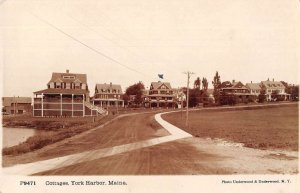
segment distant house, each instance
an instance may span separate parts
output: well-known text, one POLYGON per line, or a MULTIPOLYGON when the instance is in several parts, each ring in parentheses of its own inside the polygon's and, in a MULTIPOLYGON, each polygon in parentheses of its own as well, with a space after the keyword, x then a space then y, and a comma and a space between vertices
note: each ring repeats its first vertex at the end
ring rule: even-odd
POLYGON ((246 85, 245 85, 249 90, 251 95, 253 95, 258 96, 260 93, 262 89, 261 87, 261 83, 254 83, 250 82, 252 83, 246 83, 246 85))
POLYGON ((214 93, 214 89, 206 89, 208 90, 204 90, 200 97, 202 102, 204 106, 208 106, 207 105, 215 103, 214 93))
POLYGON ((104 83, 105 84, 96 84, 94 97, 93 95, 92 100, 92 102, 94 105, 107 108, 108 107, 124 107, 124 103, 122 89, 120 85, 116 84, 111 84, 113 83, 108 84, 104 83))
POLYGON ((221 85, 221 86, 220 90, 222 94, 222 98, 225 99, 223 98, 227 96, 231 97, 233 96, 237 98, 238 100, 235 102, 247 102, 249 98, 249 96, 251 96, 249 89, 245 86, 242 82, 233 80, 232 82, 228 81, 223 82, 221 85))
POLYGON ((47 85, 47 89, 42 90, 34 92, 33 116, 39 117, 52 116, 67 116, 71 117, 82 116, 91 116, 100 114, 104 113, 103 109, 97 107, 90 104, 89 90, 87 83, 87 78, 86 74, 70 73, 68 69, 65 73, 61 73, 53 72, 50 80, 47 85))
POLYGON ((145 98, 144 103, 145 107, 175 107, 175 102, 176 104, 175 98, 172 87, 171 86, 169 82, 162 82, 158 81, 160 82, 152 82, 150 86, 149 93, 143 98, 145 98))
POLYGON ((136 95, 129 95, 128 98, 128 107, 131 107, 136 106, 136 95))
POLYGON ((174 98, 178 108, 183 108, 186 104, 185 105, 186 101, 186 95, 184 91, 185 90, 187 90, 183 88, 179 88, 177 89, 173 89, 173 94, 175 98, 174 98))
POLYGON ((32 111, 31 110, 31 97, 2 97, 2 112, 6 114, 21 114, 32 111))
POLYGON ((231 94, 241 96, 248 96, 250 93, 248 89, 243 83, 239 81, 234 81, 233 79, 232 83, 228 81, 222 83, 221 87, 221 91, 226 94, 231 94))
POLYGON ((253 102, 257 102, 258 101, 258 97, 261 93, 262 90, 261 83, 252 83, 252 80, 251 83, 246 83, 246 85, 245 85, 248 89, 250 93, 250 96, 253 102))
POLYGON ((274 81, 274 78, 271 82, 269 79, 265 81, 261 81, 261 86, 262 90, 264 90, 266 95, 267 101, 271 101, 272 100, 272 96, 277 96, 282 97, 285 99, 283 100, 288 100, 290 96, 290 94, 287 94, 285 91, 286 87, 281 83, 283 82, 278 81, 274 81))

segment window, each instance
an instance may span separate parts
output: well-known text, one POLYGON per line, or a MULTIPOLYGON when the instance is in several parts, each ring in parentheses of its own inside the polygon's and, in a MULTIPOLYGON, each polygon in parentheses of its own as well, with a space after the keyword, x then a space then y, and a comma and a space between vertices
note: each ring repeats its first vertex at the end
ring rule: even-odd
POLYGON ((75 79, 75 76, 63 76, 64 79, 75 79))
POLYGON ((80 83, 75 83, 75 89, 80 89, 80 83))
POLYGON ((50 88, 56 88, 54 86, 54 82, 50 82, 49 87, 50 88))
POLYGON ((56 84, 55 82, 55 88, 61 88, 61 83, 57 82, 56 84))

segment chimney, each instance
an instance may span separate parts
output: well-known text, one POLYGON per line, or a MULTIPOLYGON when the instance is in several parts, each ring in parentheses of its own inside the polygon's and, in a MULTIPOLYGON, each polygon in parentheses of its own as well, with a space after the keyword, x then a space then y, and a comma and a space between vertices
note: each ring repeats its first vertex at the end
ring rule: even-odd
POLYGON ((269 81, 269 78, 266 80, 269 81))
POLYGON ((235 80, 232 80, 232 83, 235 83, 235 80))
POLYGON ((251 82, 252 84, 252 81, 251 82))
POLYGON ((110 87, 112 87, 112 82, 110 82, 110 87))
POLYGON ((274 79, 273 77, 273 81, 274 83, 274 79))
POLYGON ((67 68, 66 73, 69 73, 69 69, 68 70, 67 68))

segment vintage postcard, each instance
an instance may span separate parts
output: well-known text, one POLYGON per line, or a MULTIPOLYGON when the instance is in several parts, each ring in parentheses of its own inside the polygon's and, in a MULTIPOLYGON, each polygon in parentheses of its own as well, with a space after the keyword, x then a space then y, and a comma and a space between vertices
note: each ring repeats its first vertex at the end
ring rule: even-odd
POLYGON ((173 192, 285 192, 292 193, 299 192, 299 117, 300 1, 259 0, 219 0, 215 1, 201 0, 158 0, 0 0, 0 45, 2 122, 1 127, 1 170, 0 193, 29 192, 173 192))

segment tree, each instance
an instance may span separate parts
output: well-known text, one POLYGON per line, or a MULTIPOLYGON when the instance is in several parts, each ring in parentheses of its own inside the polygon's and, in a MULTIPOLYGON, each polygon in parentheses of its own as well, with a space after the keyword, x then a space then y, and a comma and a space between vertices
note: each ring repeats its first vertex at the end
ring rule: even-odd
POLYGON ((266 93, 265 89, 261 89, 260 93, 258 97, 258 102, 262 103, 266 101, 266 93))
POLYGON ((129 100, 129 96, 131 95, 135 95, 135 98, 134 103, 137 105, 141 105, 143 101, 142 94, 143 96, 143 90, 145 89, 144 85, 141 81, 139 82, 134 84, 130 86, 126 89, 125 96, 123 97, 125 101, 125 99, 129 100))
POLYGON ((201 82, 200 78, 198 76, 197 78, 194 82, 194 88, 196 88, 200 90, 201 82))
POLYGON ((218 73, 218 71, 217 71, 214 77, 214 81, 213 79, 212 83, 214 87, 214 91, 213 93, 215 100, 215 102, 218 104, 220 104, 220 90, 221 84, 220 75, 218 73))
POLYGON ((297 101, 299 100, 299 85, 291 85, 289 91, 290 89, 290 93, 288 94, 291 94, 291 99, 297 101))
POLYGON ((290 94, 290 99, 293 100, 299 100, 299 85, 289 84, 287 82, 281 81, 281 82, 285 87, 285 92, 288 94, 290 94))
POLYGON ((203 77, 202 82, 202 90, 206 91, 208 88, 208 83, 207 79, 203 77))
POLYGON ((190 89, 189 92, 189 107, 194 107, 198 105, 201 101, 200 100, 202 92, 199 88, 193 88, 195 89, 190 89))

